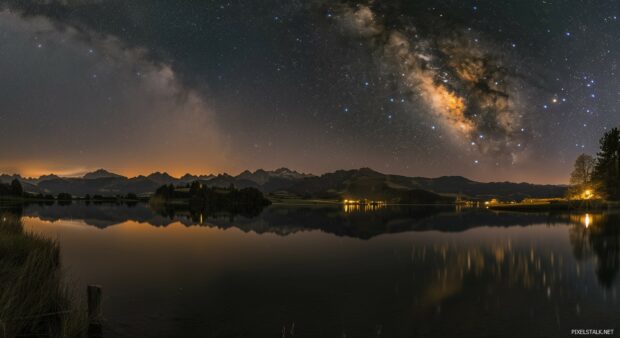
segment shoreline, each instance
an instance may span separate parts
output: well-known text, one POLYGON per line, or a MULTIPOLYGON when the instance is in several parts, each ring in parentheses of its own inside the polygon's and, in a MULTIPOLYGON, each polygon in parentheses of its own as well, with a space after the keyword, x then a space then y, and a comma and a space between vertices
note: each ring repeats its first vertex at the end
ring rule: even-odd
POLYGON ((590 210, 597 211, 616 209, 620 209, 620 203, 616 202, 601 200, 576 200, 572 201, 563 201, 531 203, 500 203, 487 205, 486 208, 490 210, 503 211, 538 211, 536 212, 545 211, 570 211, 574 210, 581 211, 586 211, 590 210))

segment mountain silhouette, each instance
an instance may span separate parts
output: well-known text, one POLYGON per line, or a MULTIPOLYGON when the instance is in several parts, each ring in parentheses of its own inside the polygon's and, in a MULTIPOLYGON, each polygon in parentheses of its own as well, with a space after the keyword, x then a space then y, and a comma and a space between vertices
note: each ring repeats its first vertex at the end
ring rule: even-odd
POLYGON ((90 179, 109 178, 125 178, 127 177, 118 174, 112 173, 104 169, 98 169, 98 170, 91 172, 88 173, 83 176, 83 179, 90 179))
POLYGON ((328 198, 332 199, 353 198, 362 198, 388 200, 431 200, 446 196, 453 198, 458 195, 468 198, 485 199, 520 200, 524 198, 563 197, 566 192, 566 186, 503 182, 481 183, 459 176, 447 176, 432 178, 384 174, 369 168, 346 170, 339 170, 318 176, 301 173, 284 167, 271 171, 260 169, 253 172, 247 170, 234 177, 228 174, 210 175, 195 175, 188 173, 178 179, 165 172, 156 172, 148 175, 129 178, 101 169, 88 173, 80 178, 69 178, 52 175, 45 175, 38 178, 23 178, 18 175, 0 175, 0 182, 9 183, 16 178, 22 182, 25 191, 34 193, 53 194, 64 192, 79 196, 87 194, 114 195, 132 193, 143 195, 151 194, 160 186, 165 184, 184 185, 197 180, 208 186, 229 187, 231 184, 238 188, 254 187, 265 193, 280 196, 303 198, 328 198))

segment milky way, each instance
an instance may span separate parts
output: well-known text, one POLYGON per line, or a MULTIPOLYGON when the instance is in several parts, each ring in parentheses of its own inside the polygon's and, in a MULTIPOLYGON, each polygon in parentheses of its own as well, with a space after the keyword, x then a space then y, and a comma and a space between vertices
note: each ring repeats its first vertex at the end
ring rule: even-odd
POLYGON ((129 176, 163 169, 179 176, 188 171, 200 174, 286 167, 316 174, 340 169, 370 167, 383 172, 417 176, 460 175, 483 181, 503 180, 566 183, 575 157, 582 153, 596 154, 601 134, 620 123, 620 81, 617 77, 620 57, 620 9, 616 0, 580 2, 566 1, 359 0, 169 1, 131 0, 0 0, 0 144, 0 172, 77 174, 103 167, 129 176))
POLYGON ((516 99, 518 95, 516 85, 517 81, 503 65, 500 56, 487 50, 479 44, 473 43, 462 32, 456 31, 430 37, 420 36, 414 24, 406 24, 401 28, 387 28, 369 5, 361 5, 353 6, 343 5, 339 10, 342 23, 355 35, 368 40, 373 48, 377 49, 379 58, 393 68, 400 76, 400 84, 409 91, 410 100, 423 102, 437 121, 449 129, 458 142, 464 140, 482 153, 502 157, 509 154, 514 160, 525 147, 525 137, 522 111, 518 110, 516 99))

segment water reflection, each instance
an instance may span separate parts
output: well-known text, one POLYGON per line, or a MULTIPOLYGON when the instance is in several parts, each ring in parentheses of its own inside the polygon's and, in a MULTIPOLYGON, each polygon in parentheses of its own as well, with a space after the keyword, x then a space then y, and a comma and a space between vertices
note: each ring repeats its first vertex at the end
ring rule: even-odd
MULTIPOLYGON (((335 235, 367 239, 383 234, 413 231, 426 231, 457 232, 479 227, 519 227, 538 224, 555 225, 569 225, 569 237, 574 257, 580 261, 596 258, 596 273, 601 284, 608 288, 614 284, 620 267, 620 233, 616 224, 620 224, 620 214, 609 213, 553 214, 541 213, 537 214, 494 212, 483 209, 472 208, 456 210, 450 207, 422 207, 390 206, 383 204, 328 206, 272 206, 263 211, 252 210, 239 214, 211 210, 170 207, 154 210, 145 204, 95 204, 73 203, 66 205, 38 204, 25 206, 24 215, 54 222, 70 219, 81 219, 87 224, 102 228, 113 226, 128 221, 134 221, 155 226, 168 226, 176 222, 189 226, 203 226, 223 229, 236 228, 246 232, 288 235, 303 231, 318 230, 335 235)), ((474 271, 478 273, 486 269, 496 277, 509 276, 512 283, 518 282, 527 287, 537 280, 545 285, 561 274, 548 271, 540 276, 542 262, 548 261, 552 269, 557 263, 552 252, 544 254, 543 260, 536 248, 531 248, 525 253, 515 253, 509 241, 504 243, 495 243, 490 247, 481 247, 461 252, 459 248, 446 246, 419 249, 438 251, 446 264, 445 270, 463 276, 465 272, 474 271)))
POLYGON ((355 203, 344 203, 342 206, 345 213, 364 212, 373 212, 383 208, 387 208, 387 204, 383 203, 367 203, 363 204, 355 203))
POLYGON ((580 216, 573 216, 574 224, 570 228, 569 232, 570 240, 575 256, 578 260, 584 260, 592 257, 596 257, 596 273, 599 280, 603 286, 610 288, 614 283, 620 268, 620 231, 618 227, 620 224, 620 214, 587 214, 580 216))
POLYGON ((587 228, 593 225, 601 223, 608 223, 608 220, 604 219, 608 216, 608 214, 598 213, 585 213, 583 214, 571 214, 569 217, 570 222, 576 224, 580 224, 587 228))
POLYGON ((104 284, 110 297, 106 315, 116 330, 114 336, 169 336, 202 337, 208 332, 216 332, 221 336, 281 336, 283 325, 288 333, 293 325, 297 336, 376 336, 378 331, 385 337, 436 336, 469 336, 482 333, 488 336, 529 336, 533 328, 543 336, 553 336, 579 325, 609 327, 620 309, 617 297, 619 240, 617 214, 534 214, 495 212, 484 209, 425 208, 388 206, 371 211, 347 211, 341 206, 271 206, 256 216, 195 209, 152 210, 146 205, 86 205, 75 203, 66 206, 32 205, 23 208, 24 219, 29 229, 59 238, 66 267, 79 273, 80 280, 104 284))
POLYGON ((26 215, 38 217, 44 220, 57 221, 65 219, 82 219, 87 224, 102 228, 116 225, 129 220, 157 226, 166 226, 178 222, 188 226, 204 226, 222 228, 238 228, 246 232, 273 233, 284 235, 295 233, 300 231, 319 230, 336 235, 368 239, 382 234, 412 231, 434 230, 446 232, 456 232, 484 226, 497 227, 524 226, 535 224, 565 224, 573 221, 568 215, 556 214, 535 214, 501 213, 475 208, 458 208, 447 206, 398 206, 384 205, 371 207, 366 210, 354 209, 361 206, 350 205, 353 209, 345 210, 343 206, 281 206, 275 205, 262 210, 251 210, 241 213, 233 213, 217 210, 209 210, 176 206, 154 209, 143 203, 134 204, 108 203, 88 204, 78 202, 67 205, 32 204, 25 207, 26 215))

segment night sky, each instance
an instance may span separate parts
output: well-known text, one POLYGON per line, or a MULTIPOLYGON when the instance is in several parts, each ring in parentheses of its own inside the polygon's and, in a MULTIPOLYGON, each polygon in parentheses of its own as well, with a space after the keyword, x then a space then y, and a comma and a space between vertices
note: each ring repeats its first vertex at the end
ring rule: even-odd
POLYGON ((0 1, 0 172, 32 176, 49 173, 76 175, 102 167, 127 175, 147 174, 158 169, 178 176, 187 172, 202 174, 283 167, 318 174, 339 169, 370 167, 381 172, 419 176, 461 175, 481 181, 518 181, 566 183, 574 160, 581 152, 595 154, 604 131, 619 124, 620 78, 616 75, 620 50, 620 4, 611 0, 589 1, 460 1, 112 1, 96 0, 0 1))

